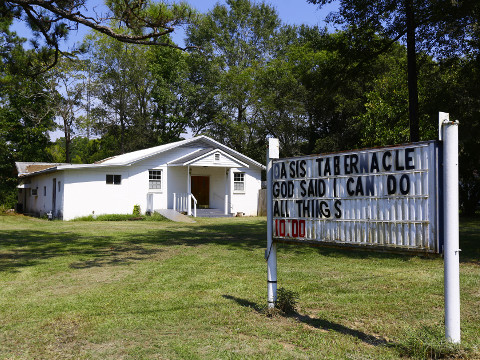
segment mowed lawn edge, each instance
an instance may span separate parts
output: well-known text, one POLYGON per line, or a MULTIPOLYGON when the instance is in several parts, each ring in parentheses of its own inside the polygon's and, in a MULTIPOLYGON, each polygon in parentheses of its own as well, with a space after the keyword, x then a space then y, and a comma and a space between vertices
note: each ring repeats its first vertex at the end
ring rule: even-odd
POLYGON ((278 286, 297 292, 299 296, 296 313, 268 317, 266 310, 265 218, 198 219, 195 224, 164 222, 72 222, 50 221, 19 216, 0 216, 0 359, 257 359, 310 359, 314 358, 373 359, 424 358, 433 357, 480 358, 479 342, 480 326, 480 220, 461 220, 461 284, 462 344, 454 348, 444 343, 443 259, 286 245, 278 245, 278 286))

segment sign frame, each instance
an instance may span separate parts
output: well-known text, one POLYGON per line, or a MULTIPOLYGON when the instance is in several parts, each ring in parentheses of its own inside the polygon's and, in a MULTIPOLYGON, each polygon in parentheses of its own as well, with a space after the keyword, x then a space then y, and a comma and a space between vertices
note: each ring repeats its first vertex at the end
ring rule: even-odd
POLYGON ((285 158, 273 160, 273 178, 272 191, 274 192, 273 241, 284 243, 301 243, 310 245, 362 249, 374 251, 411 253, 429 255, 441 253, 443 242, 438 210, 442 201, 440 168, 441 162, 441 144, 437 141, 422 142, 307 156, 285 158), (393 187, 408 186, 411 193, 403 189, 401 194, 386 194, 388 184, 393 187), (373 172, 367 171, 368 164, 364 164, 363 171, 359 171, 358 158, 369 161, 374 157, 373 172), (317 217, 302 210, 301 205, 314 208, 317 217), (348 159, 356 161, 354 171, 348 172, 348 159), (338 171, 334 174, 332 167, 335 160, 338 171), (296 235, 306 227, 306 234, 296 235), (326 169, 321 167, 325 162, 327 173, 320 174, 326 169), (382 160, 389 170, 382 169, 382 160), (362 211, 365 218, 356 217, 362 211), (354 194, 356 186, 360 195, 354 194), (398 160, 399 156, 405 156, 404 160, 398 160), (387 231, 395 231, 387 236, 387 231))

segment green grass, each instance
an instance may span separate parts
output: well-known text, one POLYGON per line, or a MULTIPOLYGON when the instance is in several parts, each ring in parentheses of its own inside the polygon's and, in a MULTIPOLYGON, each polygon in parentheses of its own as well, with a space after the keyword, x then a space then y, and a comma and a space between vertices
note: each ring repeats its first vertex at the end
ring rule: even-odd
POLYGON ((461 256, 462 344, 454 347, 444 342, 443 263, 441 258, 425 259, 416 257, 283 245, 279 245, 278 258, 279 286, 298 293, 297 311, 288 316, 266 316, 265 218, 200 219, 194 224, 136 221, 114 222, 72 222, 50 221, 18 216, 0 216, 0 359, 325 359, 480 358, 480 221, 464 220, 461 224, 461 256))

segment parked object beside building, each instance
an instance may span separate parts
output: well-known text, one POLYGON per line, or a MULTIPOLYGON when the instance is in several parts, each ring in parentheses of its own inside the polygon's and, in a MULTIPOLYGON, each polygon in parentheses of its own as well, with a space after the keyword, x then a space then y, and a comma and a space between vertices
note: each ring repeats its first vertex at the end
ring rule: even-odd
POLYGON ((54 218, 68 220, 84 216, 106 214, 131 214, 135 205, 139 205, 142 212, 152 212, 158 209, 172 209, 194 215, 196 208, 206 208, 221 209, 224 214, 236 214, 240 212, 250 215, 257 215, 258 194, 261 187, 261 172, 264 166, 244 155, 206 136, 201 136, 190 139, 124 154, 103 160, 93 164, 64 164, 34 163, 22 162, 16 163, 19 178, 17 211, 38 216, 42 216, 51 213, 54 218))

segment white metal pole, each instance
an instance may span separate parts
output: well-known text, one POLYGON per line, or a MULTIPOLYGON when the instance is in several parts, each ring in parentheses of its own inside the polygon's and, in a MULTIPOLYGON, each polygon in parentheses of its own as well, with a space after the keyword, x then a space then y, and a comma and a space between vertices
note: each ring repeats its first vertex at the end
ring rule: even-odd
POLYGON ((458 169, 458 121, 449 121, 448 114, 444 113, 440 113, 440 117, 443 118, 442 126, 443 128, 443 159, 444 167, 443 171, 444 215, 444 276, 445 310, 445 335, 448 342, 455 343, 460 343, 460 295, 459 272, 459 193, 458 186, 459 182, 458 169))
POLYGON ((272 159, 279 159, 279 140, 274 138, 268 138, 267 163, 267 241, 266 257, 267 263, 267 293, 268 307, 273 308, 277 299, 277 252, 276 243, 273 242, 273 195, 272 191, 273 183, 272 159))
POLYGON ((229 169, 227 168, 225 168, 225 190, 224 209, 224 214, 227 215, 228 215, 228 196, 229 182, 228 184, 229 176, 229 169))
POLYGON ((191 181, 190 170, 190 166, 187 166, 187 215, 191 216, 191 200, 192 202, 191 195, 191 181))

